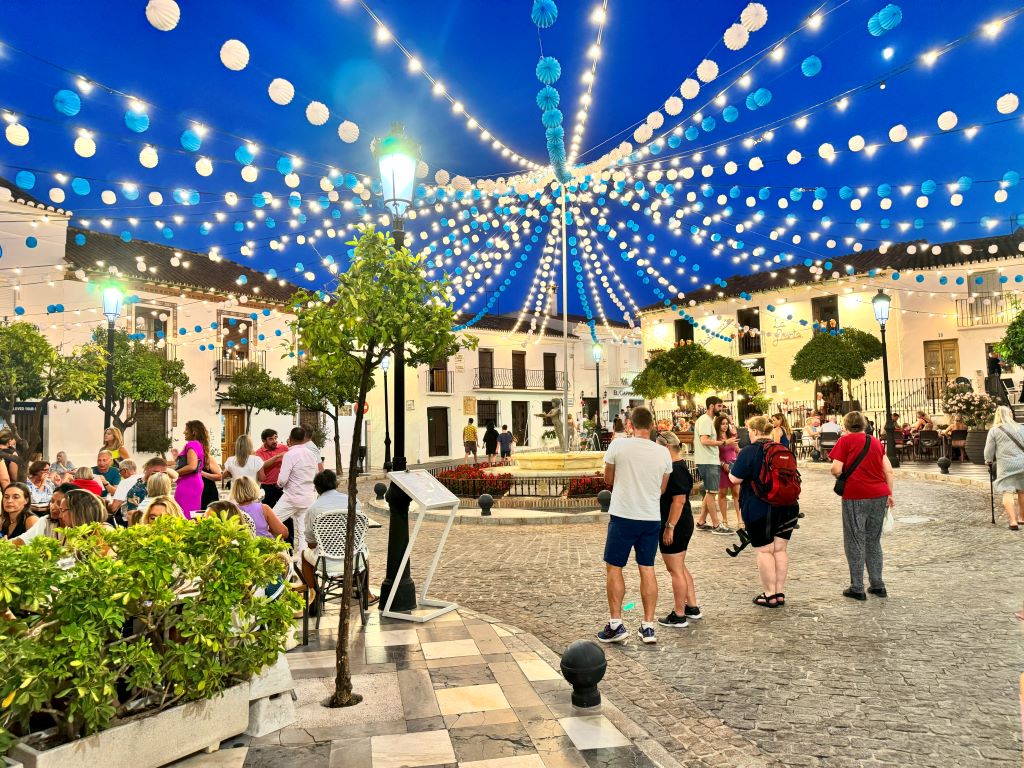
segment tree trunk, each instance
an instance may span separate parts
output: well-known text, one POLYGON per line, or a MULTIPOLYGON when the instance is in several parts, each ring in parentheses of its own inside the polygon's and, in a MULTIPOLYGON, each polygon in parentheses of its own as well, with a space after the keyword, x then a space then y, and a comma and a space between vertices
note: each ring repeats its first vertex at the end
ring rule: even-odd
MULTIPOLYGON (((361 407, 356 412, 349 460, 347 529, 346 534, 342 602, 339 614, 339 626, 336 653, 336 672, 335 689, 326 706, 342 707, 356 705, 362 700, 362 696, 352 691, 351 673, 348 646, 351 602, 353 593, 353 574, 357 495, 357 480, 363 416, 361 407)), ((362 403, 365 399, 369 386, 372 369, 371 363, 374 347, 370 344, 363 357, 358 403, 362 403)), ((336 458, 340 458, 340 444, 335 423, 336 458)))
POLYGON ((341 448, 339 431, 338 404, 334 404, 334 412, 327 415, 331 418, 333 426, 333 436, 335 456, 335 466, 340 470, 342 465, 341 460, 341 448))

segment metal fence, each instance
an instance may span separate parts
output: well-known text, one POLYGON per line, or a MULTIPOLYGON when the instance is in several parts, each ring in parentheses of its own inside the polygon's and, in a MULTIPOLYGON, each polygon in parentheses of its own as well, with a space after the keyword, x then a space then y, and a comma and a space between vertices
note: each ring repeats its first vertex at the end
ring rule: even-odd
POLYGON ((473 389, 525 390, 557 391, 562 389, 565 378, 565 371, 557 371, 537 369, 491 368, 478 368, 474 370, 473 389))

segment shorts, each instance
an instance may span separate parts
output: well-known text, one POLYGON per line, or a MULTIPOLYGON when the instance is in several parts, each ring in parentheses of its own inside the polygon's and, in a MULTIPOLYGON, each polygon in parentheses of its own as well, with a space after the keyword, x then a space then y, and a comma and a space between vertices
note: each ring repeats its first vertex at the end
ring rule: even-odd
POLYGON ((773 508, 770 514, 751 521, 744 518, 745 529, 751 544, 754 548, 770 545, 776 537, 789 541, 798 518, 799 506, 792 507, 779 507, 773 508))
POLYGON ((468 441, 464 442, 465 452, 466 454, 472 453, 475 457, 477 454, 477 443, 468 441))
POLYGON ((505 449, 501 450, 500 455, 502 459, 509 458, 511 455, 511 450, 503 450, 505 449))
POLYGON ((621 568, 627 564, 631 550, 635 551, 635 559, 639 567, 654 567, 661 527, 661 521, 636 520, 612 516, 609 521, 604 554, 604 561, 609 565, 621 568))
POLYGON ((662 528, 659 534, 659 550, 664 555, 680 554, 686 552, 694 530, 694 522, 691 509, 687 503, 674 529, 673 540, 671 544, 666 546, 661 538, 667 518, 662 522, 662 528))
POLYGON ((721 466, 717 464, 711 465, 704 465, 698 464, 696 467, 697 473, 701 480, 706 493, 716 493, 719 491, 720 483, 721 466))

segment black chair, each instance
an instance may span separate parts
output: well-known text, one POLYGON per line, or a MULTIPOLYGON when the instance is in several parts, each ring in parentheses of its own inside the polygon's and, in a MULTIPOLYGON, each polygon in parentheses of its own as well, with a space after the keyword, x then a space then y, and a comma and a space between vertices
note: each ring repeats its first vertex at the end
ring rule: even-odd
POLYGON ((968 459, 965 448, 968 430, 953 430, 950 435, 950 442, 951 454, 949 458, 952 460, 952 454, 954 450, 959 451, 959 460, 962 462, 968 459))
POLYGON ((919 458, 938 458, 939 451, 941 444, 941 439, 937 430, 921 430, 918 435, 917 452, 919 458))
POLYGON ((830 450, 834 448, 840 437, 839 433, 831 431, 820 432, 818 449, 821 455, 821 460, 828 460, 830 450))

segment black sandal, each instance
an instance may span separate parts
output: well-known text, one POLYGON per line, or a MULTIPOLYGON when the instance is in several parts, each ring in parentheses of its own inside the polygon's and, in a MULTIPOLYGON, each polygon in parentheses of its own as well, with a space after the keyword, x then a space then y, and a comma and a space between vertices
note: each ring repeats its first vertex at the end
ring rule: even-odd
POLYGON ((775 598, 777 606, 781 607, 785 605, 785 593, 778 593, 772 597, 775 598))
POLYGON ((768 596, 763 592, 755 597, 752 602, 758 606, 768 608, 774 608, 778 607, 777 603, 770 601, 776 601, 776 595, 768 596))

